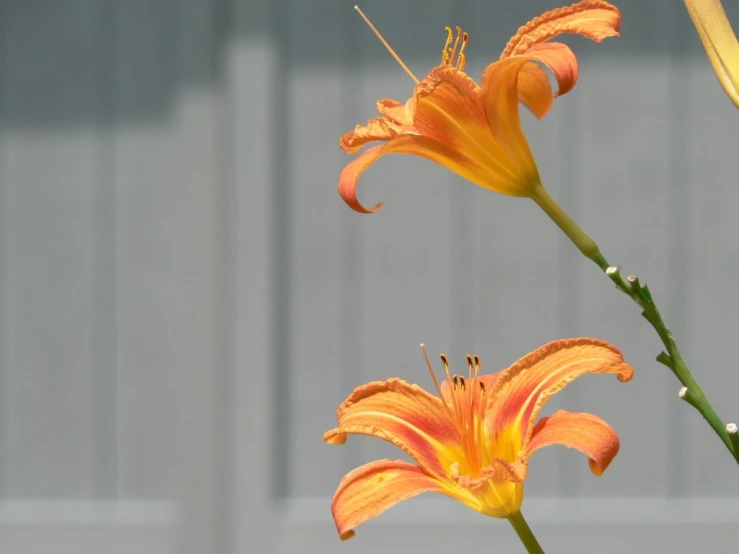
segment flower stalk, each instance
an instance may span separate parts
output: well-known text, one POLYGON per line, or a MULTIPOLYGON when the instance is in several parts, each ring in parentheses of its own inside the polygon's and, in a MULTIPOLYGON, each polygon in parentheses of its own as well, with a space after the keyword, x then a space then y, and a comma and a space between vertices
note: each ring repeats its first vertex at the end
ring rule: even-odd
POLYGON ((520 511, 508 518, 515 531, 529 554, 544 554, 544 552, 520 511))
POLYGON ((701 414, 724 444, 739 465, 739 444, 727 433, 726 426, 708 400, 683 358, 673 335, 664 322, 657 306, 647 286, 640 283, 638 277, 632 275, 624 279, 618 266, 611 265, 600 251, 598 246, 556 202, 543 187, 539 187, 532 198, 559 227, 586 257, 598 265, 617 287, 621 291, 633 300, 642 310, 642 315, 656 331, 666 349, 657 356, 656 360, 669 368, 687 390, 685 397, 680 397, 685 400, 701 414))

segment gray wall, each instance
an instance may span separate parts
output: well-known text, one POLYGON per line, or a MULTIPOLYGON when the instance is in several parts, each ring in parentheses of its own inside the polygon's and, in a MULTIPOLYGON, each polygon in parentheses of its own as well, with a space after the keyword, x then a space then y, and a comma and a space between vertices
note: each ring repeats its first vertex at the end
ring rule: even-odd
MULTIPOLYGON (((377 97, 407 98, 413 85, 344 0, 127 0, 1 0, 0 5, 0 552, 335 552, 407 551, 409 543, 433 552, 497 542, 501 552, 517 549, 512 530, 439 499, 422 497, 385 514, 348 544, 339 544, 329 516, 329 499, 342 474, 365 461, 400 454, 380 441, 355 439, 339 449, 322 445, 321 434, 334 424, 335 407, 357 384, 396 375, 429 386, 417 343, 460 364, 468 351, 480 354, 487 369, 499 369, 550 339, 586 334, 617 344, 638 372, 629 385, 594 376, 573 384, 549 405, 597 412, 621 433, 622 451, 602 479, 592 477, 581 454, 549 448, 533 458, 524 508, 548 552, 628 552, 655 548, 728 552, 739 537, 739 483, 736 466, 699 417, 677 400, 678 382, 654 361, 659 340, 629 302, 579 254, 530 201, 492 195, 427 162, 403 157, 384 158, 362 178, 359 195, 365 202, 388 201, 381 213, 364 217, 346 208, 334 190, 338 174, 350 158, 337 149, 338 136, 372 116, 377 97)), ((542 123, 526 117, 525 124, 546 187, 595 238, 609 259, 647 280, 692 367, 721 415, 739 420, 735 399, 739 373, 732 366, 738 302, 733 285, 737 264, 736 111, 718 86, 681 2, 623 2, 622 38, 597 45, 581 39, 567 40, 581 57, 581 80, 542 123)), ((451 2, 368 0, 362 7, 417 75, 437 64, 446 24, 460 24, 471 33, 468 71, 476 77, 522 23, 558 3, 548 0, 515 3, 474 0, 451 2)))

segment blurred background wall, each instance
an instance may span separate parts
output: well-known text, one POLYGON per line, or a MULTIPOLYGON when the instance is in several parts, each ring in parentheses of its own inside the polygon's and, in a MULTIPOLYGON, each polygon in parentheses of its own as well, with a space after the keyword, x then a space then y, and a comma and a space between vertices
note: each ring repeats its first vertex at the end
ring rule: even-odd
MULTIPOLYGON (((365 203, 388 202, 378 215, 360 216, 344 206, 335 191, 339 171, 351 158, 337 149, 337 137, 373 115, 376 98, 407 99, 413 85, 352 9, 355 0, 0 0, 0 553, 17 554, 376 552, 444 552, 464 546, 498 553, 521 550, 506 522, 493 522, 443 499, 420 497, 366 525, 350 543, 340 544, 330 517, 329 500, 343 473, 365 461, 401 454, 375 439, 353 439, 339 449, 321 443, 340 401, 358 384, 397 375, 430 387, 418 343, 462 366, 464 353, 478 353, 489 370, 501 369, 547 340, 588 334, 614 342, 638 372, 627 386, 605 377, 582 378, 547 405, 599 413, 621 433, 622 451, 602 479, 593 478, 582 455, 559 448, 536 453, 527 483, 526 514, 548 552, 733 552, 739 535, 739 481, 734 463, 700 418, 677 400, 678 382, 653 360, 661 345, 638 313, 531 202, 488 193, 425 161, 399 157, 384 159, 363 176, 359 194, 365 203)), ((597 45, 582 39, 565 39, 581 58, 580 82, 542 122, 524 119, 546 187, 598 242, 609 260, 647 281, 714 406, 728 419, 739 420, 735 275, 739 272, 736 113, 714 77, 682 4, 668 0, 622 1, 622 37, 597 45)), ((462 25, 471 35, 468 72, 476 78, 522 23, 559 3, 552 0, 517 2, 489 0, 366 0, 362 8, 418 76, 438 63, 446 25, 462 25)), ((737 6, 726 7, 739 22, 737 6)))

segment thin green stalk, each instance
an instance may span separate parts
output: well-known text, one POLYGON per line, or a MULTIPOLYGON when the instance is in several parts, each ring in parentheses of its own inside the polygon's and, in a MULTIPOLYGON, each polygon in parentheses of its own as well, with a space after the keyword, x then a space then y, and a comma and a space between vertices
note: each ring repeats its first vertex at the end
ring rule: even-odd
POLYGON ((629 276, 626 280, 622 277, 619 267, 611 265, 602 254, 597 245, 562 209, 543 187, 539 187, 531 197, 563 231, 567 235, 583 254, 597 264, 622 292, 631 298, 643 310, 642 315, 655 329, 667 351, 659 354, 656 359, 671 370, 683 386, 688 389, 689 396, 681 396, 702 415, 739 464, 739 448, 726 431, 726 426, 711 405, 681 355, 676 342, 671 332, 664 322, 647 286, 641 284, 636 276, 629 276))
POLYGON ((519 512, 509 517, 508 519, 529 554, 545 554, 524 518, 521 512, 519 512))

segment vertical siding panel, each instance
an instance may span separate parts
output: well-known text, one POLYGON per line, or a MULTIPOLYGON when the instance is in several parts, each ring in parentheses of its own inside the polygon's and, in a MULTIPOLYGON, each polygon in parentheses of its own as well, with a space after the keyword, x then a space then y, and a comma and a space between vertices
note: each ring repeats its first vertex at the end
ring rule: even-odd
MULTIPOLYGON (((577 100, 582 119, 580 160, 583 188, 581 224, 595 239, 610 262, 622 265, 624 274, 637 273, 662 303, 666 319, 670 321, 671 310, 665 304, 668 298, 670 282, 668 278, 669 214, 663 207, 669 202, 667 172, 671 154, 667 133, 672 114, 666 99, 670 92, 670 70, 664 58, 645 55, 667 40, 668 24, 655 13, 659 6, 644 4, 638 15, 633 12, 623 26, 624 38, 586 46, 589 56, 582 65, 577 100), (633 34, 651 37, 652 42, 637 59, 627 40, 633 34), (657 25, 646 25, 656 19, 657 25)), ((579 474, 579 494, 596 496, 607 494, 640 496, 663 495, 669 492, 665 467, 672 463, 667 431, 676 389, 671 377, 654 359, 660 350, 659 339, 647 323, 640 318, 638 307, 620 293, 593 263, 588 265, 580 295, 585 299, 583 333, 610 341, 622 350, 627 361, 636 368, 636 376, 632 382, 622 385, 613 377, 593 377, 578 385, 584 408, 605 418, 620 434, 622 446, 620 455, 602 478, 594 479, 574 452, 567 453, 572 460, 572 471, 579 474)))
POLYGON ((9 211, 7 206, 8 192, 6 168, 7 164, 8 121, 7 90, 7 67, 9 43, 7 30, 9 26, 7 19, 9 11, 5 2, 0 2, 0 498, 7 496, 8 484, 8 462, 10 421, 9 414, 9 389, 8 324, 8 266, 7 261, 8 249, 9 211))
MULTIPOLYGON (((688 333, 693 295, 690 286, 690 269, 692 256, 690 238, 692 233, 690 173, 690 114, 691 110, 689 82, 689 67, 686 59, 689 18, 686 10, 675 10, 670 0, 663 0, 659 5, 661 15, 667 28, 666 39, 670 48, 666 63, 669 70, 669 120, 665 128, 665 140, 668 146, 668 166, 664 172, 667 221, 668 245, 666 264, 667 280, 662 305, 670 319, 666 321, 677 340, 684 358, 690 361, 694 344, 692 335, 688 333)), ((666 469, 667 491, 672 497, 689 494, 690 485, 688 481, 690 468, 692 464, 692 438, 684 433, 686 423, 692 416, 701 419, 696 412, 691 414, 679 400, 675 402, 675 391, 680 389, 680 384, 672 375, 668 374, 669 383, 667 387, 668 395, 666 435, 669 463, 666 469)))
MULTIPOLYGON (((684 302, 690 315, 685 332, 690 338, 690 350, 683 354, 713 406, 726 422, 739 422, 739 412, 736 392, 739 388, 739 373, 736 362, 736 344, 739 328, 736 317, 739 306, 739 298, 736 292, 736 276, 739 269, 739 225, 736 214, 739 203, 739 190, 736 185, 739 166, 736 149, 738 123, 736 110, 720 86, 705 56, 701 53, 690 60, 685 72, 689 97, 688 111, 683 122, 690 134, 686 138, 689 142, 684 180, 685 192, 689 201, 690 233, 683 251, 688 255, 684 302)), ((688 493, 699 496, 739 495, 736 463, 700 416, 687 406, 680 406, 686 411, 682 433, 688 436, 689 450, 684 451, 689 460, 688 493)))
POLYGON ((241 35, 229 50, 227 70, 228 113, 232 122, 230 129, 229 166, 234 174, 230 184, 232 203, 230 211, 234 224, 234 239, 229 253, 233 262, 234 309, 233 329, 234 365, 233 409, 234 425, 234 515, 232 519, 235 552, 274 552, 282 530, 274 516, 274 483, 286 475, 277 473, 283 467, 276 464, 277 442, 285 440, 288 429, 279 427, 273 415, 282 405, 289 382, 280 382, 275 353, 276 348, 284 347, 284 338, 275 336, 277 314, 274 309, 276 285, 274 277, 274 236, 278 215, 275 211, 276 162, 281 162, 277 140, 279 134, 274 121, 277 110, 284 108, 276 104, 276 89, 284 84, 278 67, 280 62, 275 36, 271 34, 270 23, 274 3, 267 0, 233 2, 233 19, 241 35))
POLYGON ((177 328, 182 322, 174 318, 179 280, 188 278, 176 273, 176 259, 172 249, 177 239, 173 213, 179 209, 179 194, 174 172, 175 150, 168 94, 174 62, 166 50, 173 40, 174 13, 166 11, 165 1, 135 0, 117 4, 116 146, 118 197, 118 235, 119 373, 119 431, 119 492, 124 497, 168 497, 172 492, 175 465, 174 408, 175 353, 177 348, 177 328))
POLYGON ((42 14, 27 2, 6 3, 7 31, 6 166, 8 218, 7 223, 8 333, 7 337, 9 422, 8 453, 8 495, 16 497, 83 497, 92 494, 92 462, 91 257, 93 165, 95 161, 95 134, 89 107, 94 104, 95 1, 81 0, 65 6, 46 6, 42 14), (75 121, 75 127, 58 127, 75 121))
POLYGON ((221 93, 218 84, 207 80, 214 75, 215 3, 189 0, 180 4, 182 11, 176 31, 180 37, 174 50, 183 80, 175 97, 176 117, 175 172, 173 196, 178 201, 171 211, 173 273, 179 276, 173 286, 173 319, 178 322, 173 360, 178 397, 176 406, 177 466, 178 471, 175 498, 179 502, 180 514, 177 552, 199 554, 203 552, 225 553, 228 527, 222 523, 219 493, 221 467, 215 454, 227 458, 226 444, 217 443, 216 425, 217 393, 222 393, 221 382, 226 377, 223 358, 216 356, 221 345, 218 333, 222 315, 218 303, 223 288, 224 262, 222 254, 225 222, 221 213, 224 192, 222 148, 221 93))
POLYGON ((114 0, 99 0, 97 14, 97 33, 95 38, 98 118, 97 124, 93 204, 93 265, 92 269, 93 307, 93 446, 95 450, 93 476, 96 497, 115 498, 117 494, 118 428, 117 420, 118 408, 117 373, 118 367, 118 331, 117 248, 117 197, 115 123, 116 29, 114 0))
MULTIPOLYGON (((316 58, 327 57, 345 44, 345 30, 338 24, 323 26, 319 37, 313 36, 316 29, 304 23, 311 17, 319 21, 344 20, 345 12, 356 13, 343 1, 311 3, 298 0, 288 2, 285 35, 288 61, 289 97, 285 118, 290 124, 286 153, 287 181, 290 187, 290 212, 284 216, 290 223, 290 284, 291 328, 287 337, 291 356, 289 398, 291 427, 289 452, 290 460, 290 494, 298 496, 330 496, 338 483, 341 449, 321 445, 322 434, 336 423, 335 410, 342 397, 339 388, 344 382, 343 372, 352 373, 351 365, 344 368, 340 356, 345 333, 359 316, 359 303, 348 306, 339 302, 342 290, 342 237, 347 218, 341 216, 347 209, 339 199, 336 190, 340 159, 337 144, 343 126, 349 128, 349 122, 339 120, 343 113, 343 74, 338 63, 306 66, 300 63, 302 51, 309 45, 316 58), (346 328, 339 327, 344 317, 349 317, 346 328)), ((354 245, 361 252, 361 243, 354 245)))

